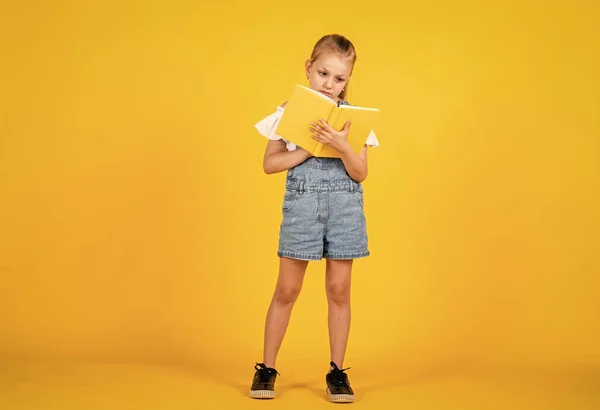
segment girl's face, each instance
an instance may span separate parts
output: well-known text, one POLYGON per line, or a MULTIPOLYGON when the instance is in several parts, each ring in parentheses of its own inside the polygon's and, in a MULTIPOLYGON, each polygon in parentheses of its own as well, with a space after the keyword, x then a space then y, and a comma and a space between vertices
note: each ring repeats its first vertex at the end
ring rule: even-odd
POLYGON ((327 52, 322 54, 312 63, 307 60, 306 67, 306 71, 309 76, 309 82, 310 88, 320 92, 337 102, 340 94, 347 83, 352 71, 352 66, 351 62, 335 53, 327 52))

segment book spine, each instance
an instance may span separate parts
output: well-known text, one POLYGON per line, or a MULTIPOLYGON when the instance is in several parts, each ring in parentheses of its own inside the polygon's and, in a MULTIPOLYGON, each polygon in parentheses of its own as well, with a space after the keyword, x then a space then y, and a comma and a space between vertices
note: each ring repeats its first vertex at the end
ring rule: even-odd
POLYGON ((324 147, 324 144, 320 142, 317 142, 317 144, 314 150, 313 151, 313 156, 317 157, 320 156, 322 151, 324 147))
POLYGON ((338 124, 340 115, 341 115, 341 109, 338 107, 334 107, 331 114, 330 113, 330 117, 328 120, 328 124, 332 127, 338 131, 339 131, 343 128, 343 124, 338 124))
MULTIPOLYGON (((339 115, 339 109, 337 106, 333 106, 327 117, 323 119, 329 124, 329 125, 335 128, 334 124, 337 120, 337 118, 339 115)), ((318 142, 314 150, 313 151, 313 155, 316 157, 320 156, 325 146, 323 143, 318 142)))

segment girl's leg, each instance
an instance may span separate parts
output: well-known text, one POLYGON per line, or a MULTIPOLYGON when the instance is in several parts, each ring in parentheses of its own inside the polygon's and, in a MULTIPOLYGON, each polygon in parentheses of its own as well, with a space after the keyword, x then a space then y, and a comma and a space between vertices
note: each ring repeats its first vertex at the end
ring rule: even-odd
POLYGON ((263 363, 268 367, 275 368, 275 361, 286 331, 294 304, 297 299, 302 287, 304 276, 309 261, 303 261, 281 257, 280 262, 279 275, 275 290, 267 313, 265 326, 264 339, 263 363))
POLYGON ((328 317, 331 360, 340 368, 342 368, 349 334, 351 317, 350 298, 352 260, 333 260, 327 259, 326 264, 326 289, 328 304, 328 317))

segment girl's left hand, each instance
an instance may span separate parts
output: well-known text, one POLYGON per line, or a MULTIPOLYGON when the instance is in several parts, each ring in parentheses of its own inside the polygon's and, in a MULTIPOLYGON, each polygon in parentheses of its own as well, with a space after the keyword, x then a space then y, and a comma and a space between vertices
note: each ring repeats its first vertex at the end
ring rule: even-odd
POLYGON ((349 147, 347 140, 351 121, 346 122, 342 130, 338 131, 331 127, 327 122, 322 119, 319 119, 319 124, 315 123, 311 123, 312 127, 309 128, 312 133, 312 138, 332 148, 340 153, 349 147))

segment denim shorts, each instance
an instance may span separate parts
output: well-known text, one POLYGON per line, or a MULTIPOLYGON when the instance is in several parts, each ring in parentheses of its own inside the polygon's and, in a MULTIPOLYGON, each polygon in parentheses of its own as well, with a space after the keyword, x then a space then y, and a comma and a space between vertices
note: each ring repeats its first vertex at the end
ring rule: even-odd
POLYGON ((353 259, 369 256, 368 241, 364 211, 363 187, 348 176, 340 159, 334 158, 317 158, 313 157, 298 166, 288 171, 282 209, 283 218, 280 227, 278 256, 304 260, 339 259, 353 259))

